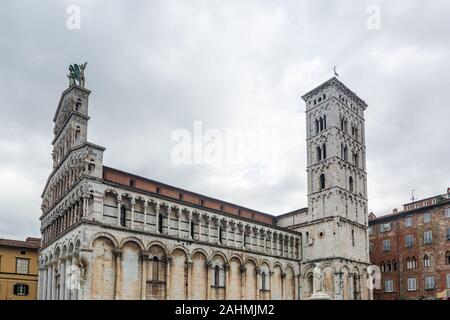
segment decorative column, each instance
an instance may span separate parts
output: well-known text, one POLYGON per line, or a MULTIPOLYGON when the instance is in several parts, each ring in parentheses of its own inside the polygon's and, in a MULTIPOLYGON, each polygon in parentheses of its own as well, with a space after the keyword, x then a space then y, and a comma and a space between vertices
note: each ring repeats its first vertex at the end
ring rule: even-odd
POLYGON ((208 216, 206 218, 207 220, 206 221, 208 225, 208 242, 211 242, 211 235, 210 233, 211 229, 210 231, 211 227, 210 229, 211 222, 211 218, 212 217, 208 216))
POLYGON ((294 300, 300 300, 299 292, 300 280, 300 274, 299 274, 295 276, 294 275, 294 279, 295 285, 294 284, 295 289, 295 293, 294 300))
POLYGON ((284 300, 284 291, 286 274, 287 273, 283 272, 281 274, 281 299, 284 300))
MULTIPOLYGON (((156 232, 159 233, 160 233, 159 230, 160 230, 159 223, 160 205, 161 204, 157 204, 155 205, 156 217, 156 232)), ((162 228, 161 229, 162 231, 162 228)))
POLYGON ((147 223, 148 206, 148 203, 146 202, 144 202, 144 208, 143 206, 144 211, 143 226, 142 230, 146 231, 148 230, 147 223))
MULTIPOLYGON (((192 288, 193 284, 192 277, 192 261, 188 261, 186 262, 187 272, 187 291, 186 298, 187 300, 191 300, 192 298, 192 288)), ((190 235, 190 232, 189 233, 190 235)))
POLYGON ((56 274, 55 270, 57 267, 57 263, 56 261, 52 263, 52 300, 56 300, 58 299, 56 287, 56 274))
POLYGON ((246 268, 244 264, 242 264, 240 268, 241 276, 241 300, 243 300, 247 299, 246 290, 246 268))
POLYGON ((178 238, 182 237, 181 236, 181 221, 182 211, 181 209, 177 209, 177 219, 178 217, 177 234, 178 238))
POLYGON ((119 249, 115 249, 114 252, 116 268, 115 273, 116 277, 115 278, 115 300, 120 300, 121 282, 121 259, 122 251, 119 249))
POLYGON ((171 280, 170 277, 171 271, 170 273, 171 265, 171 258, 169 257, 167 257, 166 262, 166 300, 170 300, 171 280))
POLYGON ((131 200, 131 223, 130 225, 131 229, 134 229, 135 212, 135 200, 133 197, 131 200))
POLYGON ((141 298, 142 300, 146 300, 146 290, 147 270, 147 266, 148 254, 147 252, 143 252, 140 254, 141 270, 141 298))
POLYGON ((66 281, 66 257, 61 257, 60 260, 60 283, 59 296, 59 300, 65 300, 66 281))
POLYGON ((273 271, 269 271, 269 283, 270 297, 271 301, 273 298, 273 276, 274 272, 273 271))
MULTIPOLYGON (((71 296, 71 300, 78 300, 79 298, 79 291, 81 284, 81 279, 78 273, 78 277, 75 278, 75 281, 73 281, 72 286, 73 286, 71 296)), ((73 265, 79 268, 79 254, 78 252, 74 252, 72 256, 72 261, 73 265)))
POLYGON ((47 269, 47 284, 46 299, 48 300, 52 300, 52 286, 53 268, 53 263, 51 260, 48 264, 47 269))
POLYGON ((225 287, 225 298, 226 300, 230 300, 230 294, 231 290, 230 285, 230 278, 229 273, 230 267, 228 263, 225 263, 224 265, 224 269, 225 283, 224 281, 225 287))
POLYGON ((355 291, 354 285, 354 281, 353 279, 354 275, 353 273, 349 273, 348 278, 349 297, 349 300, 354 300, 354 289, 355 291))
POLYGON ((234 240, 233 245, 236 249, 237 245, 237 231, 238 227, 236 223, 235 222, 233 227, 234 235, 234 240))
POLYGON ((202 241, 202 234, 203 230, 202 219, 202 215, 200 212, 198 216, 199 226, 199 230, 198 241, 202 241))
POLYGON ((261 300, 260 290, 258 289, 262 288, 261 277, 261 270, 258 266, 256 269, 256 293, 255 295, 257 300, 261 300))
POLYGON ((210 275, 212 267, 212 265, 211 261, 207 260, 205 263, 206 267, 206 300, 210 300, 210 275))
POLYGON ((47 289, 47 277, 48 269, 46 265, 43 266, 42 275, 43 275, 42 278, 39 279, 41 283, 41 284, 42 291, 40 300, 45 300, 47 299, 46 295, 47 289))
POLYGON ((71 300, 71 287, 72 283, 68 280, 72 281, 73 274, 68 274, 68 272, 72 272, 71 267, 72 257, 69 255, 67 255, 65 261, 65 274, 66 272, 65 279, 64 279, 66 283, 65 285, 64 300, 71 300))
POLYGON ((118 199, 117 202, 118 207, 117 205, 118 210, 117 215, 117 225, 120 226, 121 224, 121 211, 122 201, 118 199))
POLYGON ((188 239, 193 240, 193 232, 190 231, 193 229, 192 223, 193 217, 193 213, 190 211, 189 210, 187 215, 188 219, 188 239))

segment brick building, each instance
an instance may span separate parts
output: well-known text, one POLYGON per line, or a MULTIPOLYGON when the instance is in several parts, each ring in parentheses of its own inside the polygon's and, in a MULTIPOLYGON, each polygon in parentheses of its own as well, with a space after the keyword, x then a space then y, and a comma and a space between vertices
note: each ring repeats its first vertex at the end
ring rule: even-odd
POLYGON ((381 271, 381 289, 374 289, 374 299, 384 300, 403 299, 433 299, 448 296, 450 287, 450 187, 445 194, 405 204, 402 212, 394 209, 393 213, 377 217, 373 214, 369 215, 369 221, 370 257, 373 264, 379 266, 381 271))

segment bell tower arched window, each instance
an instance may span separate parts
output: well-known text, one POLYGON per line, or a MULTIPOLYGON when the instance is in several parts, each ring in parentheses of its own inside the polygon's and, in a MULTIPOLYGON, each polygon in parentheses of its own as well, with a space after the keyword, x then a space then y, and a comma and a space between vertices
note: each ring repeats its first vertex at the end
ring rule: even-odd
POLYGON ((318 162, 322 160, 322 151, 320 147, 318 146, 316 149, 316 157, 318 162))
POLYGON ((321 190, 325 188, 326 182, 325 174, 321 174, 320 177, 320 188, 321 190))
POLYGON ((352 176, 350 176, 349 179, 349 191, 352 192, 354 191, 354 187, 353 183, 354 184, 352 176))

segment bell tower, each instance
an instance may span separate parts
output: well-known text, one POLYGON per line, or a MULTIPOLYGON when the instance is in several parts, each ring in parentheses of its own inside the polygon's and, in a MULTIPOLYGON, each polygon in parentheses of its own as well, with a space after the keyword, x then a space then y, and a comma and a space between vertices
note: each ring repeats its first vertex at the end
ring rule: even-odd
POLYGON ((334 265, 333 268, 339 275, 343 267, 352 280, 347 280, 345 295, 341 278, 337 277, 335 288, 335 299, 346 297, 357 300, 358 287, 362 285, 354 279, 369 265, 366 156, 364 114, 367 104, 341 82, 336 76, 301 97, 306 104, 308 209, 302 231, 306 236, 304 255, 312 262, 322 262, 334 265))

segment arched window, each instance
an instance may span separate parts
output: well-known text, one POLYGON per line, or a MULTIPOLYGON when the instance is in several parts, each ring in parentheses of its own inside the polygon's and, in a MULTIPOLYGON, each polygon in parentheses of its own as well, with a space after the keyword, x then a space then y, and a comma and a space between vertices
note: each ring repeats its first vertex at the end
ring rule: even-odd
POLYGON ((349 191, 352 192, 353 192, 354 188, 353 183, 353 179, 351 175, 349 178, 349 191))
POLYGON ((318 147, 316 148, 316 152, 317 160, 318 162, 322 160, 322 152, 320 147, 318 147))
POLYGON ((218 287, 219 285, 220 287, 220 268, 217 264, 214 269, 214 285, 218 287))
POLYGON ((346 147, 344 147, 344 160, 348 161, 348 148, 346 147))
POLYGON ((120 212, 120 225, 122 226, 126 226, 126 210, 125 206, 122 206, 120 212))
POLYGON ((431 267, 431 263, 430 259, 426 254, 423 259, 424 268, 425 267, 431 267))
POLYGON ((445 263, 446 265, 450 265, 450 251, 447 251, 445 257, 445 263))
POLYGON ((262 272, 261 276, 262 286, 262 290, 267 290, 267 286, 266 279, 267 281, 266 277, 266 273, 264 272, 262 272))
POLYGON ((319 122, 316 118, 315 123, 315 132, 316 134, 319 133, 319 122))
POLYGON ((320 188, 321 190, 325 188, 326 182, 325 174, 321 174, 320 177, 320 188))
POLYGON ((159 276, 160 262, 158 257, 156 256, 154 256, 152 260, 152 281, 156 282, 159 281, 159 276))
POLYGON ((158 217, 158 232, 161 233, 163 232, 163 217, 161 213, 160 213, 158 217))
POLYGON ((327 156, 326 153, 326 144, 323 144, 322 148, 323 158, 325 160, 327 156))
POLYGON ((322 117, 319 119, 320 129, 320 131, 324 130, 324 121, 322 117))
POLYGON ((341 117, 340 120, 340 127, 343 132, 344 130, 344 118, 341 117))
POLYGON ((355 241, 354 230, 352 229, 351 233, 352 245, 355 246, 355 241))
POLYGON ((190 231, 191 238, 194 239, 194 221, 191 220, 190 231))
POLYGON ((415 257, 414 256, 411 260, 411 268, 413 269, 417 268, 417 261, 415 257))
POLYGON ((324 129, 326 129, 327 125, 326 124, 326 115, 324 115, 323 120, 324 125, 324 129))

